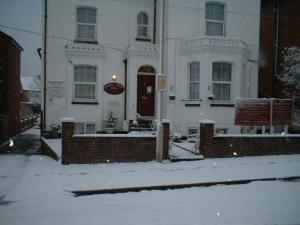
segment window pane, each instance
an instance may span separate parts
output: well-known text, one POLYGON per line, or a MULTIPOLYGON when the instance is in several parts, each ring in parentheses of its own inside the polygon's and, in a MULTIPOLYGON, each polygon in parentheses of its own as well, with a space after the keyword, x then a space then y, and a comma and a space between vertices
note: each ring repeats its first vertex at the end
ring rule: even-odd
POLYGON ((148 25, 148 15, 145 13, 139 13, 137 20, 137 24, 140 25, 148 25))
POLYGON ((75 84, 75 98, 86 99, 95 99, 95 85, 93 84, 75 84))
POLYGON ((143 17, 143 24, 146 25, 148 24, 148 18, 147 14, 144 14, 143 17))
POLYGON ((210 36, 221 36, 225 35, 223 33, 223 23, 207 21, 206 24, 206 34, 210 36))
POLYGON ((86 124, 86 134, 94 134, 95 132, 95 124, 86 124))
POLYGON ((223 68, 222 69, 222 81, 231 81, 231 64, 224 63, 223 65, 222 63, 223 68))
POLYGON ((147 33, 147 27, 143 26, 139 26, 138 28, 138 32, 137 36, 140 37, 147 37, 148 36, 147 33))
POLYGON ((190 89, 189 98, 192 99, 199 99, 199 83, 190 83, 190 89))
POLYGON ((191 63, 190 66, 190 81, 199 81, 199 65, 201 65, 197 62, 193 62, 195 63, 191 63))
POLYGON ((87 33, 86 26, 84 25, 78 24, 78 38, 84 38, 88 35, 85 34, 87 33))
POLYGON ((213 63, 213 76, 212 80, 215 81, 231 81, 231 64, 227 63, 213 63))
POLYGON ((75 66, 75 70, 74 81, 77 82, 96 82, 96 69, 95 67, 85 66, 77 66, 76 68, 75 66))
POLYGON ((215 4, 214 7, 215 12, 214 14, 214 18, 212 19, 217 20, 224 20, 224 5, 219 4, 215 4))
POLYGON ((95 26, 93 25, 86 25, 86 31, 87 29, 86 34, 86 38, 89 39, 95 39, 95 26))
POLYGON ((75 134, 84 134, 84 123, 75 123, 75 134))
POLYGON ((88 8, 87 11, 87 23, 94 23, 95 25, 96 21, 96 9, 94 9, 88 8))
POLYGON ((224 9, 224 5, 215 3, 207 3, 206 6, 206 19, 214 20, 218 20, 223 21, 224 19, 224 15, 225 11, 224 9))
POLYGON ((218 84, 214 83, 213 86, 213 93, 215 97, 214 99, 217 100, 230 100, 230 84, 218 84))
POLYGON ((82 22, 86 22, 86 9, 84 8, 77 8, 77 22, 84 23, 82 22))

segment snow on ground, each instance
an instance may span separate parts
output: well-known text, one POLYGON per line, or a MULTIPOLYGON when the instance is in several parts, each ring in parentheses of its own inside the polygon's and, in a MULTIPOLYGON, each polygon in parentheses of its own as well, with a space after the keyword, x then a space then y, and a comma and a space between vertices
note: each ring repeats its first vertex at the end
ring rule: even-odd
MULTIPOLYGON (((300 182, 254 182, 246 185, 216 186, 205 188, 191 188, 178 190, 156 191, 145 191, 134 193, 96 195, 79 197, 74 197, 65 189, 71 189, 77 186, 82 188, 97 183, 101 186, 115 187, 126 183, 132 185, 140 184, 142 180, 149 180, 151 184, 159 182, 167 183, 171 181, 178 183, 187 181, 182 176, 189 177, 199 181, 207 179, 214 174, 219 178, 226 177, 234 170, 245 169, 253 171, 253 176, 258 176, 270 166, 268 174, 277 175, 278 170, 284 170, 285 175, 299 174, 300 155, 292 155, 288 156, 254 157, 231 159, 222 159, 162 164, 154 162, 144 163, 127 163, 84 165, 74 165, 64 166, 47 157, 39 156, 30 156, 28 162, 27 169, 22 179, 18 176, 19 182, 4 199, 0 204, 0 212, 1 224, 10 225, 42 225, 65 224, 80 225, 84 224, 91 225, 138 225, 142 224, 153 225, 177 225, 188 224, 197 225, 201 224, 210 225, 224 224, 239 225, 268 225, 273 224, 288 225, 300 223, 300 182), (195 172, 202 175, 197 178, 195 172)), ((9 161, 17 163, 20 159, 14 155, 0 156, 1 178, 4 178, 2 172, 2 161, 9 161)), ((234 173, 230 177, 235 178, 234 173)))
POLYGON ((273 224, 283 225, 300 224, 300 182, 254 182, 246 185, 218 186, 203 188, 192 188, 176 190, 158 191, 145 191, 134 193, 95 195, 89 196, 75 197, 67 190, 76 190, 126 187, 152 185, 204 182, 212 181, 275 177, 300 176, 300 155, 289 155, 231 158, 208 159, 197 161, 185 161, 173 163, 167 161, 160 163, 153 161, 149 162, 96 164, 92 165, 64 165, 46 156, 36 155, 29 156, 17 155, 0 155, 0 224, 11 225, 47 225, 60 224, 135 225, 139 224, 156 225, 176 225, 189 224, 196 225, 203 224, 208 225, 212 224, 267 225, 273 224))

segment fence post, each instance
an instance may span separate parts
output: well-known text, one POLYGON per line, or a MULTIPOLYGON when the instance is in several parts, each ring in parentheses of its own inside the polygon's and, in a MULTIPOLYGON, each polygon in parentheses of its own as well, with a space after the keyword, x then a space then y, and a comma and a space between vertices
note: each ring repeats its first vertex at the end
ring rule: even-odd
POLYGON ((199 153, 202 154, 204 156, 208 155, 210 150, 210 146, 213 140, 214 132, 214 121, 210 120, 201 120, 200 123, 200 136, 199 153))
POLYGON ((71 153, 72 155, 72 138, 74 134, 74 119, 65 117, 66 118, 61 118, 62 128, 62 164, 68 164, 68 155, 69 157, 71 153))
POLYGON ((169 133, 170 121, 165 119, 162 120, 163 132, 163 160, 168 159, 169 159, 169 133))

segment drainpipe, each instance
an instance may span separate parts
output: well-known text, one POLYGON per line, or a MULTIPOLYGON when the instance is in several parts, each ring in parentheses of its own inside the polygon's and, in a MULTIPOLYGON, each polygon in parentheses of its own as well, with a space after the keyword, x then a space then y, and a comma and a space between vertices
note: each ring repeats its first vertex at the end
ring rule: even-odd
MULTIPOLYGON (((278 56, 279 42, 279 30, 280 14, 280 0, 277 0, 276 5, 276 23, 275 40, 275 50, 274 67, 274 73, 276 77, 278 73, 278 56)), ((273 91, 272 89, 273 94, 271 95, 274 95, 274 84, 273 87, 273 91)))
POLYGON ((44 79, 43 77, 44 83, 43 88, 44 92, 44 96, 43 101, 44 101, 43 108, 42 132, 44 133, 44 132, 46 128, 46 101, 47 87, 47 78, 46 74, 47 70, 47 47, 46 49, 47 43, 47 0, 45 0, 44 5, 44 50, 43 54, 44 60, 43 69, 44 79))
POLYGON ((123 60, 124 66, 124 81, 125 79, 124 84, 124 120, 127 120, 127 65, 128 67, 127 63, 127 59, 125 59, 123 60))
POLYGON ((156 12, 157 0, 154 0, 154 15, 153 19, 154 17, 153 22, 153 44, 157 43, 156 42, 156 12))

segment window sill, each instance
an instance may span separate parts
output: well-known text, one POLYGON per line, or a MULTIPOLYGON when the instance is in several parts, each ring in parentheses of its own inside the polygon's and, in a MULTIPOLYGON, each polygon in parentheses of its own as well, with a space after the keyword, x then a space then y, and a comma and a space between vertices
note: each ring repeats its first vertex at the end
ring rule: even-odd
POLYGON ((187 103, 186 102, 185 107, 199 107, 202 105, 199 103, 187 103))
POLYGON ((99 105, 99 103, 97 102, 92 102, 78 101, 72 101, 71 104, 75 104, 88 105, 99 105))
POLYGON ((202 99, 181 99, 181 101, 186 102, 202 102, 202 99))
POLYGON ((95 39, 94 41, 92 40, 85 40, 75 39, 74 42, 75 43, 91 44, 98 44, 98 43, 95 39))
POLYGON ((200 99, 181 99, 181 101, 185 103, 184 106, 187 107, 200 107, 201 105, 202 100, 200 99))
POLYGON ((145 38, 138 38, 138 37, 134 40, 138 41, 151 42, 151 39, 145 38))
POLYGON ((210 105, 212 107, 233 107, 235 106, 233 102, 229 101, 212 101, 210 105))

